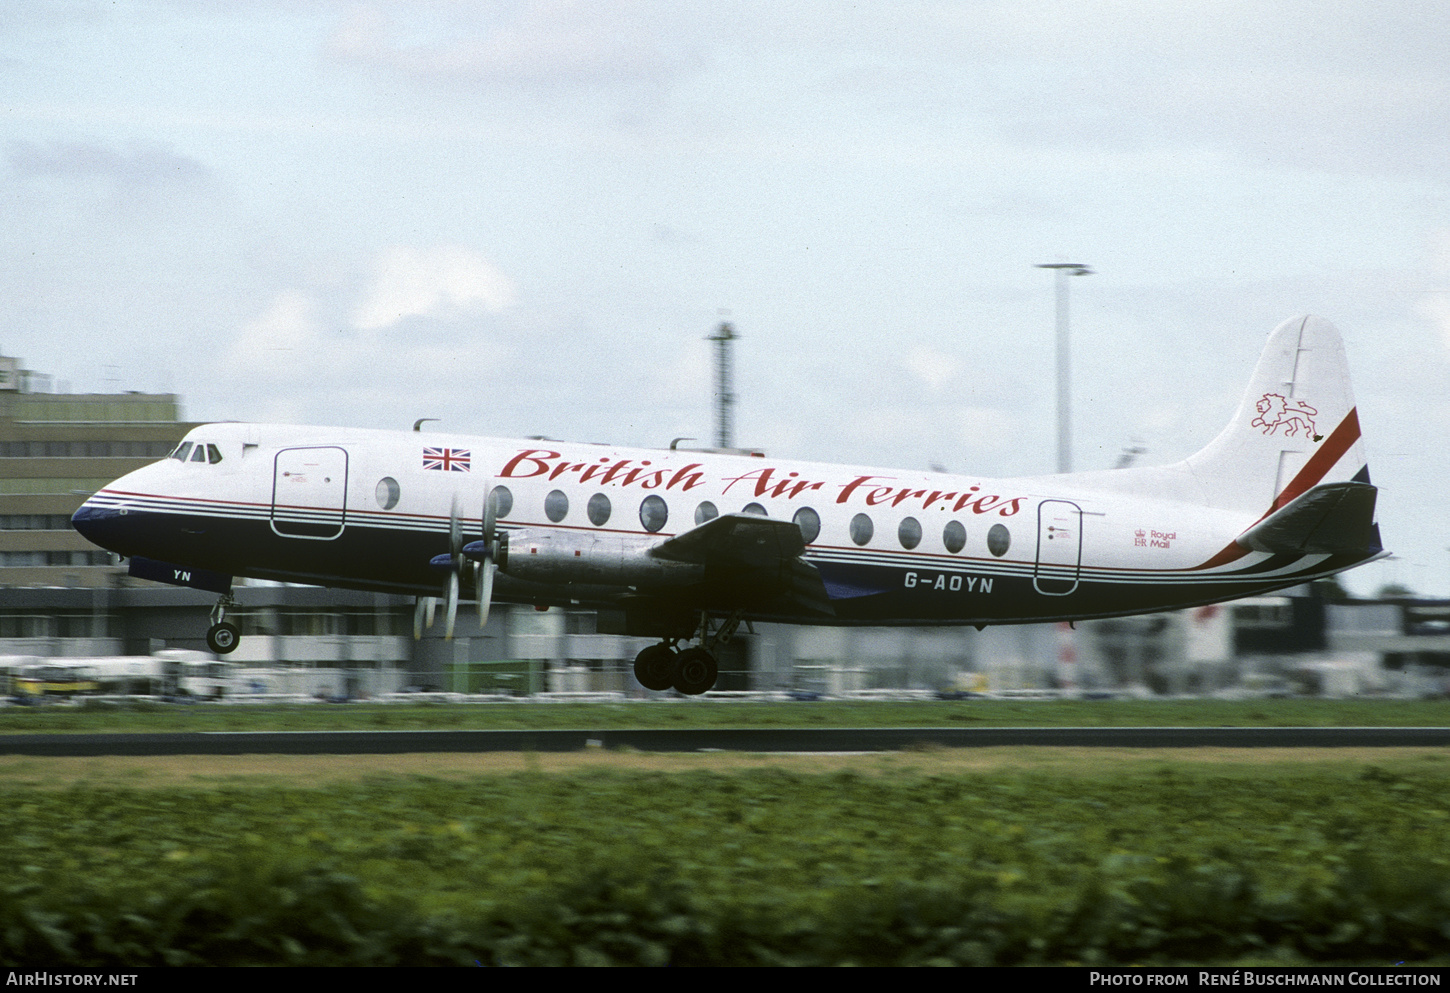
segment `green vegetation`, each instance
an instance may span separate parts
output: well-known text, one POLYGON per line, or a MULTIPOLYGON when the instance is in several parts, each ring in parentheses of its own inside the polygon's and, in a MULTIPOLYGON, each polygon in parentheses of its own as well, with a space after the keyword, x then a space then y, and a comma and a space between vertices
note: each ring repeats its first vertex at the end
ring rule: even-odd
POLYGON ((151 788, 102 779, 60 789, 0 782, 0 836, 7 838, 11 872, 0 886, 0 960, 9 965, 280 964, 600 964, 1445 963, 1450 935, 1450 756, 1432 753, 1329 765, 1226 761, 1221 767, 1153 758, 1089 761, 1070 771, 935 773, 930 755, 862 759, 856 768, 827 774, 779 770, 527 773, 449 780, 413 776, 298 787, 251 779, 151 788))
POLYGON ((773 703, 690 700, 610 703, 376 704, 269 706, 201 704, 179 705, 144 703, 120 705, 90 701, 75 706, 11 707, 0 710, 0 733, 391 729, 579 729, 743 727, 1230 726, 1450 726, 1450 701, 1296 699, 1292 700, 1048 701, 974 700, 950 702, 852 702, 830 701, 773 703))

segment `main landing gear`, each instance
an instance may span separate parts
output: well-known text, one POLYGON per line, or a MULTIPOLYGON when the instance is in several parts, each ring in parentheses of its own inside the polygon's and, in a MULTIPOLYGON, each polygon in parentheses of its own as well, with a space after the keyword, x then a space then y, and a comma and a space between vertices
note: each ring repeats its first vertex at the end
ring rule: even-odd
POLYGON ((218 655, 227 655, 238 647, 240 640, 240 629, 235 625, 225 620, 227 608, 236 606, 234 598, 228 593, 219 598, 211 613, 212 623, 207 632, 206 639, 208 646, 212 652, 218 655))
POLYGON ((637 655, 634 665, 635 678, 647 689, 657 691, 674 689, 685 695, 700 695, 713 688, 718 677, 718 665, 714 653, 718 646, 729 643, 739 625, 741 615, 737 612, 716 631, 711 632, 709 615, 702 613, 700 627, 696 636, 700 642, 698 646, 677 651, 675 647, 681 639, 667 639, 660 644, 647 647, 637 655))

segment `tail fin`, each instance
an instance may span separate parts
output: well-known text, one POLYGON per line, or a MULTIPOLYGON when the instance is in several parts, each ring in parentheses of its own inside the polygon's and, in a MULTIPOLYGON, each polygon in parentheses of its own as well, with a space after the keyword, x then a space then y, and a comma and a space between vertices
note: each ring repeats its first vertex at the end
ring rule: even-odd
POLYGON ((1205 448, 1182 464, 1196 479, 1209 505, 1259 516, 1276 512, 1319 484, 1370 481, 1341 336, 1329 322, 1311 315, 1285 321, 1270 335, 1245 396, 1229 425, 1205 448))

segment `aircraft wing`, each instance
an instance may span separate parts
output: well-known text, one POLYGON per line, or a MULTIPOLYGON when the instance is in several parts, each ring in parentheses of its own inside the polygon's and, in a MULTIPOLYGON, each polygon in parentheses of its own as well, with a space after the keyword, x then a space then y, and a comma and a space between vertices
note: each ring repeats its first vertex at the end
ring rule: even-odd
POLYGON ((1378 531, 1373 521, 1377 488, 1365 482, 1345 481, 1313 487, 1236 538, 1237 544, 1257 551, 1300 554, 1371 553, 1381 551, 1378 531))
POLYGON ((730 590, 743 600, 754 601, 784 597, 797 606, 825 616, 834 615, 826 589, 816 569, 802 558, 805 546, 798 526, 794 522, 743 514, 725 514, 653 546, 649 554, 655 558, 704 565, 707 583, 730 590))

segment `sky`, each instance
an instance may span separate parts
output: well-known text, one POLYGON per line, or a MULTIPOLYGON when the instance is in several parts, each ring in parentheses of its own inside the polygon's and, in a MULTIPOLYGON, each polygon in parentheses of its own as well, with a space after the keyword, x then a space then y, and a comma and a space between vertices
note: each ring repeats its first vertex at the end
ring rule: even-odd
POLYGON ((1450 389, 1450 4, 1337 0, 842 3, 808 0, 431 2, 0 0, 0 349, 74 392, 176 391, 188 419, 275 421, 405 429, 422 416, 448 431, 660 446, 679 436, 713 439, 710 335, 723 319, 736 328, 736 442, 782 457, 1001 476, 1049 473, 1056 465, 1053 276, 1035 265, 1071 260, 1095 271, 1071 281, 1074 467, 1109 468, 1131 447, 1141 464, 1172 462, 1202 447, 1234 413, 1268 332, 1289 316, 1316 312, 1344 333, 1389 559, 1342 577, 1356 593, 1393 583, 1450 597, 1450 389))

